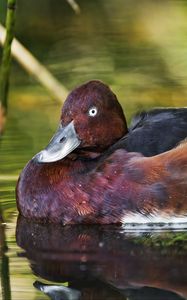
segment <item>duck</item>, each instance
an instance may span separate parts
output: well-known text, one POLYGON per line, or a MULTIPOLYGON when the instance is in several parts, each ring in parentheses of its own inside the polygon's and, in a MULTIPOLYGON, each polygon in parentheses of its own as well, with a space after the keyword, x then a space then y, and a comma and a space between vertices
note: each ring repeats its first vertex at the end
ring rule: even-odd
POLYGON ((187 108, 179 108, 157 109, 141 113, 135 117, 129 129, 122 108, 115 95, 107 85, 97 80, 92 80, 74 89, 68 96, 62 108, 59 127, 46 148, 35 155, 27 164, 21 173, 16 188, 17 207, 20 214, 27 218, 41 222, 59 223, 63 225, 72 224, 172 224, 178 223, 183 224, 187 221, 187 144, 185 140, 177 146, 175 146, 187 136, 187 108))

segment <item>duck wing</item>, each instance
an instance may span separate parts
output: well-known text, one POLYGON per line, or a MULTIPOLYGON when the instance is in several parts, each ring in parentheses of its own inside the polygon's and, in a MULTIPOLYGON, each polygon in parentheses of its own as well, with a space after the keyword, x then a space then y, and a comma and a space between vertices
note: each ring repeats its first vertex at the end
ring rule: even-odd
POLYGON ((117 144, 117 148, 124 148, 130 152, 139 152, 146 156, 152 156, 170 150, 187 137, 187 108, 159 108, 148 111, 144 111, 136 115, 133 119, 129 127, 129 133, 120 140, 117 144))

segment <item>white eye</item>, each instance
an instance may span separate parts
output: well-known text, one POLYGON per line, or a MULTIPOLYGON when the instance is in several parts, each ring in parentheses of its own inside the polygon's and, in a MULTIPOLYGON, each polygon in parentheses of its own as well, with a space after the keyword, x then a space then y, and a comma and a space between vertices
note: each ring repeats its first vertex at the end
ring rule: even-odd
POLYGON ((90 114, 88 115, 92 117, 96 116, 97 112, 97 108, 95 107, 91 107, 93 108, 90 108, 88 114, 90 114))

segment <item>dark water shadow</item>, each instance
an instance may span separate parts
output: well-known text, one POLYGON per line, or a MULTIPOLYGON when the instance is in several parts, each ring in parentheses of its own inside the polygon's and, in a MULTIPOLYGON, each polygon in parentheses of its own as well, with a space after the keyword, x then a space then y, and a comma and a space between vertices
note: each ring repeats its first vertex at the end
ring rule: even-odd
POLYGON ((25 256, 30 262, 30 267, 35 275, 46 280, 51 281, 51 285, 47 285, 37 280, 34 284, 36 288, 49 295, 51 299, 94 300, 116 299, 117 300, 125 299, 136 300, 148 299, 155 300, 177 300, 187 298, 187 254, 186 250, 187 244, 186 239, 187 233, 178 233, 172 232, 151 234, 147 233, 133 234, 125 233, 120 227, 106 226, 67 226, 63 227, 59 225, 49 224, 40 224, 29 222, 25 219, 20 217, 17 224, 17 243, 25 251, 19 255, 25 256), (68 283, 68 288, 53 282, 68 283))

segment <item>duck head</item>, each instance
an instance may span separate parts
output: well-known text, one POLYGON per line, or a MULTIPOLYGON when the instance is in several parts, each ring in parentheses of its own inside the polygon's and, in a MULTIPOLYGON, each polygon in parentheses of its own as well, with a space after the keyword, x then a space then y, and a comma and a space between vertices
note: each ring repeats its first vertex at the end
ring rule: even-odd
POLYGON ((95 81, 90 81, 76 88, 70 93, 65 102, 62 110, 59 128, 51 140, 47 147, 36 155, 35 158, 38 162, 43 163, 54 162, 62 159, 65 157, 77 148, 84 151, 85 150, 98 152, 102 152, 128 132, 125 116, 122 109, 114 93, 110 89, 109 87, 100 81, 94 80, 95 81))

